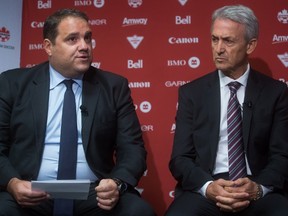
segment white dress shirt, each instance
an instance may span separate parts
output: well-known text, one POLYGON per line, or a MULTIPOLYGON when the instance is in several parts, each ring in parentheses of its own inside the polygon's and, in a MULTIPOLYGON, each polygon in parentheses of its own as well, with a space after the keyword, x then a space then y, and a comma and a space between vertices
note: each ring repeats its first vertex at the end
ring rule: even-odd
MULTIPOLYGON (((59 154, 60 146, 61 124, 63 103, 64 94, 66 90, 66 86, 62 82, 65 78, 60 73, 56 71, 50 66, 50 84, 48 112, 46 133, 44 146, 44 150, 40 169, 37 180, 52 180, 57 179, 57 175, 59 154)), ((81 112, 80 107, 82 103, 82 77, 79 79, 73 79, 75 82, 72 87, 75 96, 77 121, 78 135, 77 167, 76 168, 76 179, 89 179, 94 182, 97 178, 89 167, 87 163, 82 142, 81 130, 82 126, 81 117, 81 112)))

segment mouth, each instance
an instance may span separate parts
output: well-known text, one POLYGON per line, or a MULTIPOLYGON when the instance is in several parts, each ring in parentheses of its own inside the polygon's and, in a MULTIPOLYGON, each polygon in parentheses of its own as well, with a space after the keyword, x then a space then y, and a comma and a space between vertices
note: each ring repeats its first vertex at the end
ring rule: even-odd
POLYGON ((90 60, 90 56, 86 55, 81 55, 83 56, 78 56, 75 58, 86 61, 89 60, 90 60))
POLYGON ((217 62, 222 62, 227 61, 227 59, 222 57, 216 57, 215 60, 217 62))

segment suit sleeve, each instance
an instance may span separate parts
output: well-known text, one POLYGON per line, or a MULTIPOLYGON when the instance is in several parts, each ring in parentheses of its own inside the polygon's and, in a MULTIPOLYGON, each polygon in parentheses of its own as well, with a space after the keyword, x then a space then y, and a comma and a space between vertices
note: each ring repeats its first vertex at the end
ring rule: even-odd
POLYGON ((10 162, 8 157, 11 146, 10 127, 10 122, 13 105, 13 95, 11 89, 10 83, 6 78, 6 73, 2 73, 0 76, 0 177, 0 187, 5 188, 7 185, 10 179, 14 177, 20 178, 20 176, 16 170, 14 168, 10 162))
POLYGON ((198 150, 195 146, 195 130, 197 126, 195 122, 196 108, 196 103, 199 101, 194 101, 193 97, 192 97, 188 88, 182 88, 185 86, 179 88, 178 108, 176 118, 176 128, 175 132, 173 148, 171 158, 169 165, 170 170, 175 179, 177 180, 179 185, 185 190, 190 190, 194 191, 198 190, 208 181, 212 180, 211 174, 205 170, 201 168, 198 164, 196 155, 198 150))
POLYGON ((146 168, 146 151, 144 147, 144 143, 142 137, 142 133, 131 95, 127 79, 122 79, 123 81, 121 86, 119 90, 115 91, 115 101, 117 113, 117 125, 116 148, 116 165, 112 171, 111 175, 117 177, 135 187, 138 182, 146 168))

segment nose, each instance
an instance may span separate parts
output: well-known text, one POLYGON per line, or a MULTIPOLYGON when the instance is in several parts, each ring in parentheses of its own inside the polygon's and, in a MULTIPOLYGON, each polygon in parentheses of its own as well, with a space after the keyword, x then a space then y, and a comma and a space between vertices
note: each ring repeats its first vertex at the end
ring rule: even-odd
POLYGON ((87 50, 89 48, 89 44, 84 38, 80 40, 80 42, 79 46, 80 50, 87 50))
POLYGON ((221 52, 222 54, 225 50, 225 45, 220 39, 217 44, 215 46, 215 51, 220 54, 221 52))

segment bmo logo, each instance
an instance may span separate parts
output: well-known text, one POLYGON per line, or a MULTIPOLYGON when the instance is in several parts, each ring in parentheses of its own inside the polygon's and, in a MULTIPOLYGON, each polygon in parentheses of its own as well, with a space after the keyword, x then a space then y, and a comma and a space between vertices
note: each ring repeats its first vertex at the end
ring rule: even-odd
MULTIPOLYGON (((139 110, 144 113, 149 113, 151 111, 152 107, 151 103, 147 101, 142 101, 144 102, 141 102, 139 106, 139 110)), ((134 104, 135 108, 136 111, 138 109, 138 105, 134 104)))
POLYGON ((127 65, 128 69, 142 69, 143 67, 143 61, 144 60, 140 59, 136 61, 130 60, 128 60, 127 65))
POLYGON ((191 24, 191 16, 187 15, 189 16, 182 17, 180 16, 176 16, 175 19, 175 24, 178 25, 186 25, 191 24))
POLYGON ((198 68, 200 65, 200 59, 197 57, 192 57, 188 59, 188 61, 184 59, 172 60, 168 60, 167 63, 168 67, 182 67, 188 65, 189 67, 195 69, 193 68, 198 68))

